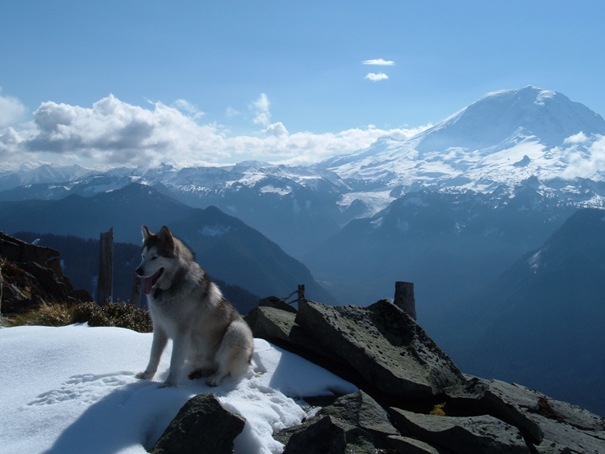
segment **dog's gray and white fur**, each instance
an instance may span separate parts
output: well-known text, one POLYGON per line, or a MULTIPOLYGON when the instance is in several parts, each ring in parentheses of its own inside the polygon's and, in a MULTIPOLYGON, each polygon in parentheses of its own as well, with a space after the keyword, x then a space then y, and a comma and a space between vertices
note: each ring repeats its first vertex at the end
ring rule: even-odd
POLYGON ((151 379, 155 374, 162 354, 169 338, 173 343, 169 374, 162 386, 176 386, 186 362, 191 364, 190 378, 206 377, 207 385, 218 386, 225 377, 239 378, 248 370, 253 351, 253 337, 250 329, 239 313, 222 294, 218 286, 207 277, 204 271, 194 260, 193 253, 164 226, 156 235, 143 225, 142 261, 135 273, 143 279, 143 289, 148 299, 148 306, 153 325, 153 338, 149 362, 145 370, 136 376, 142 379, 151 379))

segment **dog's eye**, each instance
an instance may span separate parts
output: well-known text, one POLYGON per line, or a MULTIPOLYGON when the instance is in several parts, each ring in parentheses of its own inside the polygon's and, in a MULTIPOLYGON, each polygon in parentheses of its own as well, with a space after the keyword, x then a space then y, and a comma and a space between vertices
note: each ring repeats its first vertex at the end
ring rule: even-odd
POLYGON ((159 257, 156 256, 155 256, 151 257, 151 259, 152 261, 157 259, 159 257))

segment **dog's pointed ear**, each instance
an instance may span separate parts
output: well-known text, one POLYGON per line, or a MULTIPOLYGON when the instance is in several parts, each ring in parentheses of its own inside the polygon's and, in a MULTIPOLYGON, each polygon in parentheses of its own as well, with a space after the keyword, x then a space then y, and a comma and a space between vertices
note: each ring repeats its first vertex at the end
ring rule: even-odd
POLYGON ((168 228, 169 227, 163 226, 160 231, 159 230, 158 236, 162 242, 166 243, 169 247, 173 249, 174 247, 174 240, 173 236, 168 228))
POLYGON ((143 240, 144 241, 145 241, 150 238, 154 234, 144 225, 142 225, 141 229, 143 240))

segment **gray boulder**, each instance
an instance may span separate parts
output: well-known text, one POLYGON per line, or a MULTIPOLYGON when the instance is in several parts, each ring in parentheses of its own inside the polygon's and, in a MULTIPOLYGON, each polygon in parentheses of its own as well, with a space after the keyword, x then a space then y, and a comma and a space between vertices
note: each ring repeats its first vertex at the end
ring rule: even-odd
POLYGON ((272 307, 258 307, 247 318, 255 337, 260 337, 305 357, 365 388, 371 389, 398 400, 422 400, 442 393, 444 389, 450 386, 464 383, 464 377, 454 364, 437 346, 414 320, 399 308, 388 301, 382 300, 368 307, 346 306, 331 306, 309 301, 301 303, 297 314, 272 307))
POLYGON ((212 394, 207 393, 194 396, 184 405, 157 442, 151 452, 155 454, 221 454, 232 453, 234 448, 234 439, 244 428, 245 420, 240 416, 224 409, 216 397, 212 394))
POLYGON ((485 380, 478 378, 471 378, 466 384, 446 390, 447 403, 458 412, 479 413, 492 415, 517 427, 524 435, 528 443, 534 447, 536 452, 551 453, 560 453, 575 452, 596 453, 605 452, 605 420, 577 406, 549 398, 543 394, 520 385, 507 383, 496 380, 485 380))
POLYGON ((328 403, 314 416, 300 426, 282 431, 275 437, 285 444, 285 453, 319 452, 332 453, 357 452, 397 452, 429 454, 472 453, 600 453, 605 452, 605 421, 596 415, 572 405, 557 401, 519 385, 493 380, 489 381, 462 375, 453 363, 406 313, 388 301, 380 301, 369 307, 340 306, 334 307, 312 302, 302 302, 297 313, 274 302, 258 307, 247 319, 253 329, 254 334, 302 356, 336 373, 360 387, 359 392, 338 398, 328 403))
POLYGON ((388 301, 383 300, 367 307, 343 306, 329 306, 312 302, 306 302, 301 305, 294 321, 317 342, 323 347, 318 353, 326 355, 339 362, 344 362, 380 391, 387 395, 413 400, 428 398, 442 393, 445 388, 465 381, 461 373, 450 359, 437 346, 417 323, 400 309, 388 301))
POLYGON ((400 435, 390 422, 386 411, 376 401, 363 391, 359 391, 338 398, 331 404, 324 407, 313 417, 300 426, 282 431, 276 437, 286 444, 284 453, 307 453, 312 445, 314 452, 342 453, 347 452, 374 452, 377 448, 389 446, 388 437, 400 435))
POLYGON ((455 453, 466 454, 482 454, 487 453, 500 454, 525 454, 530 452, 519 429, 491 416, 479 416, 455 417, 419 414, 396 408, 391 408, 391 419, 396 427, 405 435, 418 439, 435 446, 439 446, 455 453))

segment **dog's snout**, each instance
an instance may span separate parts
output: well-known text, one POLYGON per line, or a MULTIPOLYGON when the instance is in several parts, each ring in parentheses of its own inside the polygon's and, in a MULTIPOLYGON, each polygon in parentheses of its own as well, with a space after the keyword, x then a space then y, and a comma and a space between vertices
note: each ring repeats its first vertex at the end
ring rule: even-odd
POLYGON ((144 275, 144 271, 142 266, 140 266, 135 270, 137 271, 135 271, 138 276, 142 276, 144 275))

